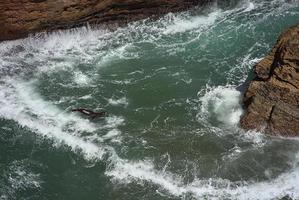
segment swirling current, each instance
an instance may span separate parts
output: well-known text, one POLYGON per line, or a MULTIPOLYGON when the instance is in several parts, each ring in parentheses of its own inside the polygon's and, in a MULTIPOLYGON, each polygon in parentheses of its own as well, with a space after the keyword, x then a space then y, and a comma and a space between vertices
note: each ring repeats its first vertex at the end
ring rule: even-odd
POLYGON ((270 51, 280 33, 288 27, 299 22, 299 1, 268 0, 256 1, 236 1, 228 5, 215 4, 205 8, 197 8, 181 13, 171 13, 156 20, 148 19, 128 24, 113 31, 99 28, 95 30, 87 27, 33 36, 19 40, 0 43, 0 200, 35 199, 81 199, 121 199, 125 200, 158 199, 238 199, 267 200, 287 198, 299 200, 299 138, 270 137, 254 131, 246 132, 239 127, 238 122, 243 112, 241 104, 242 90, 240 86, 253 77, 252 67, 270 51), (84 107, 96 110, 105 110, 109 113, 105 118, 91 120, 70 110, 78 107, 84 107))

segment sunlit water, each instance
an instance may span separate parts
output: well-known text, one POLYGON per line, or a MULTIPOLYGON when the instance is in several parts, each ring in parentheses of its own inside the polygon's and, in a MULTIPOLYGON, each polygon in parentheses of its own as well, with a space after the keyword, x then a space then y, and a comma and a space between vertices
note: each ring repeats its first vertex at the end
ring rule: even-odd
POLYGON ((284 28, 297 24, 299 17, 299 1, 239 1, 230 6, 214 5, 204 9, 197 9, 177 14, 169 14, 157 21, 147 20, 134 23, 113 32, 101 29, 95 30, 84 28, 28 38, 21 40, 0 43, 0 199, 81 199, 122 199, 126 200, 157 199, 278 199, 287 196, 299 200, 299 138, 267 137, 255 132, 246 132, 239 128, 238 121, 243 112, 240 102, 243 93, 239 86, 252 77, 252 66, 267 54, 284 28), (84 107, 96 110, 106 110, 109 114, 106 118, 91 120, 69 110, 78 107, 84 107))

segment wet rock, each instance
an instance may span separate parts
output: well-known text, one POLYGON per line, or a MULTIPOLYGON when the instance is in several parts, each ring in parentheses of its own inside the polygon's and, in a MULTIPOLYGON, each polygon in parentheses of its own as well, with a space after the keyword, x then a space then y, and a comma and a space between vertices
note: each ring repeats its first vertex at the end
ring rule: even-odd
POLYGON ((32 33, 77 27, 84 25, 88 22, 90 24, 108 23, 121 24, 136 20, 142 19, 153 15, 157 15, 184 10, 196 5, 204 4, 211 0, 126 0, 103 0, 99 1, 81 0, 10 0, 0 2, 0 24, 1 28, 0 35, 0 41, 24 37, 32 33))
POLYGON ((294 200, 288 195, 285 196, 280 199, 281 200, 294 200))
POLYGON ((241 119, 241 126, 246 129, 255 129, 260 131, 262 130, 268 134, 275 134, 291 136, 299 136, 299 25, 287 29, 279 38, 275 46, 269 54, 255 66, 256 77, 250 84, 244 96, 243 102, 246 109, 246 112, 241 119))

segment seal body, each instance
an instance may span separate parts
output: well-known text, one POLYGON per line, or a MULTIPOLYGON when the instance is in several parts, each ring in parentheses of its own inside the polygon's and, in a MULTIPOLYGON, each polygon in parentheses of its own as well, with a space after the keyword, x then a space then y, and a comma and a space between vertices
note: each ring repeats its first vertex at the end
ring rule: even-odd
POLYGON ((106 115, 108 113, 104 111, 98 112, 94 112, 94 111, 82 108, 76 108, 78 109, 73 109, 70 111, 75 112, 79 112, 90 117, 90 118, 94 119, 98 117, 102 117, 106 115))

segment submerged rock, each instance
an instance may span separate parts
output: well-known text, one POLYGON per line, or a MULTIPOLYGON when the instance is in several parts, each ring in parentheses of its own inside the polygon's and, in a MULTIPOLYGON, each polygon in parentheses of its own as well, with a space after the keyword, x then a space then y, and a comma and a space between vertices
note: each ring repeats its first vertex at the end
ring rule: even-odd
POLYGON ((0 24, 1 28, 0 35, 0 41, 25 37, 29 34, 39 32, 71 28, 81 26, 87 23, 93 24, 104 23, 115 23, 120 24, 145 18, 153 15, 157 15, 184 10, 196 5, 201 5, 210 1, 211 0, 103 0, 99 1, 81 0, 14 0, 0 2, 0 24))
POLYGON ((290 136, 299 136, 299 25, 287 29, 279 38, 275 46, 269 54, 255 66, 256 77, 250 84, 244 96, 243 102, 247 111, 241 119, 241 126, 246 129, 252 129, 263 130, 268 134, 276 134, 290 136))

